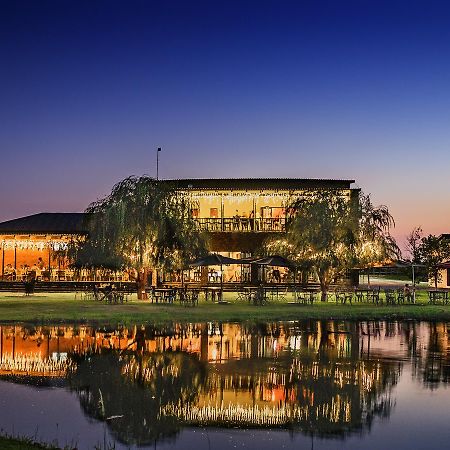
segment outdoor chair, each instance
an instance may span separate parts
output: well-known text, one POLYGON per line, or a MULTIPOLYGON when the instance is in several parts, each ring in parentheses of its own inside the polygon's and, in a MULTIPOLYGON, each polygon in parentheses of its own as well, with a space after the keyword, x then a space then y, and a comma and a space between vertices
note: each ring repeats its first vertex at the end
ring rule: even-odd
POLYGON ((353 299, 353 295, 354 295, 353 291, 347 291, 343 292, 343 304, 346 304, 348 301, 350 305, 352 305, 353 299))
POLYGON ((248 299, 248 292, 242 289, 238 291, 236 300, 239 301, 247 301, 248 299))
POLYGON ((178 298, 180 302, 181 305, 184 305, 185 302, 187 297, 187 288, 185 285, 185 287, 179 290, 178 293, 178 298))
POLYGON ((176 299, 177 292, 176 289, 171 289, 166 295, 164 298, 165 301, 171 304, 173 304, 176 299))
POLYGON ((253 293, 252 294, 252 299, 253 305, 258 306, 268 305, 269 301, 267 294, 267 292, 264 288, 260 288, 253 293))
POLYGON ((307 305, 308 303, 312 305, 314 303, 315 293, 311 291, 297 291, 296 290, 295 295, 296 302, 302 304, 307 305))
POLYGON ((186 307, 190 306, 194 306, 198 305, 199 298, 199 294, 200 294, 199 290, 192 290, 188 291, 187 289, 183 289, 185 290, 180 291, 180 303, 186 307))
POLYGON ((278 292, 278 300, 285 301, 287 297, 288 293, 288 289, 287 287, 280 292, 278 292))
POLYGON ((152 285, 150 292, 150 299, 152 303, 154 303, 152 302, 158 303, 161 297, 161 296, 160 292, 157 292, 155 287, 153 286, 152 285))
POLYGON ((408 292, 404 294, 405 303, 406 302, 412 304, 416 303, 415 302, 414 297, 414 291, 412 292, 408 292))
POLYGON ((122 291, 116 290, 112 290, 108 298, 109 302, 112 303, 118 304, 119 303, 123 304, 124 302, 124 294, 122 291))
POLYGON ((380 287, 379 287, 368 291, 367 298, 368 296, 368 301, 372 301, 372 303, 378 304, 376 305, 383 303, 381 302, 380 293, 380 287))
POLYGON ((58 270, 56 273, 56 281, 66 281, 66 274, 65 270, 58 270))
POLYGON ((362 303, 364 299, 364 291, 356 289, 355 288, 355 293, 356 301, 360 303, 362 303))
POLYGON ((103 298, 102 298, 101 294, 97 285, 94 285, 93 288, 92 295, 94 300, 97 301, 102 301, 103 298))
POLYGON ((338 303, 344 303, 344 292, 341 290, 337 288, 338 289, 335 289, 333 293, 335 298, 335 302, 338 303))
POLYGON ((74 299, 77 300, 78 295, 81 300, 86 300, 86 297, 88 293, 89 292, 81 288, 77 288, 75 291, 75 294, 74 299))
MULTIPOLYGON (((395 292, 391 290, 385 290, 385 296, 386 304, 389 305, 395 305, 396 303, 396 299, 395 292)), ((397 299, 399 298, 397 293, 397 299)))
POLYGON ((405 302, 405 294, 403 290, 404 289, 398 289, 397 292, 397 303, 400 304, 404 304, 405 302))
POLYGON ((93 298, 93 292, 89 290, 85 289, 81 289, 81 290, 76 292, 75 295, 75 299, 76 299, 78 294, 80 295, 80 299, 83 300, 92 300, 93 298))
POLYGON ((198 305, 199 299, 199 294, 200 294, 199 290, 193 290, 191 291, 190 300, 191 306, 194 306, 198 305))

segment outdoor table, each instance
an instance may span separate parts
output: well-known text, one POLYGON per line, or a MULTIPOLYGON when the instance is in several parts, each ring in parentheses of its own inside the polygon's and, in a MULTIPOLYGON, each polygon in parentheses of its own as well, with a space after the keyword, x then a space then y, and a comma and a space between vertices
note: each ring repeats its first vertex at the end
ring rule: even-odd
POLYGON ((364 298, 364 294, 367 300, 368 299, 370 290, 366 289, 355 289, 355 295, 358 302, 363 302, 364 298))
POLYGON ((396 299, 396 294, 394 290, 384 290, 386 303, 388 305, 395 305, 396 302, 400 303, 401 302, 401 298, 397 293, 397 297, 396 299))
POLYGON ((295 298, 297 303, 305 304, 305 305, 309 303, 312 305, 314 302, 316 291, 307 290, 305 291, 296 291, 295 294, 295 298))
POLYGON ((343 303, 346 304, 347 302, 348 301, 351 305, 353 300, 353 295, 354 295, 353 291, 345 291, 343 294, 343 303))
POLYGON ((251 294, 250 299, 253 303, 253 305, 258 306, 262 306, 268 303, 267 293, 267 289, 261 287, 257 289, 251 294))
POLYGON ((244 286, 243 289, 241 296, 250 303, 252 299, 252 297, 256 292, 258 288, 254 286, 244 286))
POLYGON ((115 289, 113 289, 106 294, 104 298, 106 302, 113 303, 123 303, 125 299, 125 295, 124 291, 115 289))
POLYGON ((433 290, 428 290, 429 302, 431 304, 437 304, 438 301, 442 299, 443 303, 448 304, 448 299, 449 301, 448 295, 448 291, 446 291, 438 289, 431 289, 433 290))
POLYGON ((101 301, 106 300, 112 289, 106 285, 95 285, 94 288, 94 299, 98 301, 101 301))
POLYGON ((408 291, 406 292, 402 289, 398 289, 397 292, 397 303, 400 304, 404 304, 405 302, 410 303, 414 303, 414 291, 408 291))
POLYGON ((370 301, 370 300, 378 305, 380 302, 380 288, 376 288, 374 289, 369 289, 367 293, 367 300, 370 301))
POLYGON ((280 295, 280 288, 277 286, 265 286, 264 288, 266 292, 266 295, 270 295, 270 296, 273 301, 276 297, 277 301, 280 295))
POLYGON ((162 302, 168 302, 173 303, 174 295, 174 289, 170 288, 157 288, 152 290, 152 304, 155 299, 155 303, 162 302))
POLYGON ((198 305, 198 302, 200 290, 198 289, 184 289, 180 291, 180 303, 184 305, 185 306, 194 306, 198 305))
POLYGON ((218 301, 222 301, 222 288, 218 286, 208 286, 204 288, 205 296, 205 300, 208 301, 208 294, 211 294, 211 298, 212 302, 215 302, 217 296, 218 301))
POLYGON ((352 304, 353 296, 353 291, 344 291, 338 290, 334 292, 336 303, 340 302, 341 304, 345 304, 348 302, 347 301, 351 304, 352 304))

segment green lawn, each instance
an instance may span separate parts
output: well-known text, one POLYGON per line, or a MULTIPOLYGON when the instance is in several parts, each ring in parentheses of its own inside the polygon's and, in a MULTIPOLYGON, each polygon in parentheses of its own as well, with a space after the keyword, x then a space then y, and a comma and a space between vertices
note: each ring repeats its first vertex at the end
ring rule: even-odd
POLYGON ((33 443, 33 441, 28 439, 18 439, 4 436, 0 436, 0 450, 40 450, 57 449, 57 447, 42 445, 38 443, 33 443))
POLYGON ((426 292, 419 292, 417 304, 397 306, 380 306, 364 303, 345 304, 343 305, 332 302, 323 303, 319 301, 312 305, 293 305, 288 303, 291 298, 264 306, 253 306, 241 301, 236 301, 236 293, 226 293, 225 298, 230 304, 222 305, 201 300, 198 307, 185 307, 178 304, 170 305, 158 305, 134 299, 124 305, 110 305, 99 302, 76 299, 73 293, 47 294, 41 293, 28 297, 15 293, 0 293, 0 323, 12 322, 57 323, 61 322, 74 323, 90 322, 114 324, 121 323, 125 324, 151 322, 158 323, 170 321, 217 321, 274 320, 323 319, 412 319, 435 320, 450 320, 450 305, 428 305, 426 292))

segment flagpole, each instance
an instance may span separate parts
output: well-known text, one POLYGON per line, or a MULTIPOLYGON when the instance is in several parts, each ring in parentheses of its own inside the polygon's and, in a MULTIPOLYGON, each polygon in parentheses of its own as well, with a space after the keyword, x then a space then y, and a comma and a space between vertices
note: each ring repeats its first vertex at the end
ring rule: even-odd
POLYGON ((161 148, 159 146, 157 149, 157 159, 156 163, 157 161, 156 168, 156 180, 159 180, 159 152, 161 152, 161 148))

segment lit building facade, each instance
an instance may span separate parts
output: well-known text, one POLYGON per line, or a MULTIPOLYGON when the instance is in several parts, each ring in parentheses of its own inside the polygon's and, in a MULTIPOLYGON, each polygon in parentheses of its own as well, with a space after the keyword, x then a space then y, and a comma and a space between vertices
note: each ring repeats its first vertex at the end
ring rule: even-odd
POLYGON ((258 179, 200 179, 166 180, 175 185, 180 191, 185 192, 190 196, 194 204, 193 213, 201 228, 209 233, 211 250, 215 252, 251 254, 259 247, 266 237, 274 233, 284 233, 286 223, 286 209, 293 200, 312 192, 321 191, 334 191, 350 199, 359 194, 359 189, 352 187, 354 180, 293 179, 271 178, 260 178, 258 179))
MULTIPOLYGON (((208 233, 210 250, 238 258, 252 255, 269 235, 285 232, 286 218, 286 208, 296 198, 322 190, 334 191, 350 199, 358 194, 359 189, 352 187, 353 180, 293 179, 262 178, 258 179, 200 179, 162 180, 192 198, 192 214, 202 230, 208 233)), ((30 274, 43 281, 70 281, 73 276, 67 259, 64 254, 71 242, 85 238, 84 213, 41 213, 0 223, 1 269, 0 274, 3 280, 23 279, 30 274)), ((233 279, 231 272, 228 278, 233 279)))

